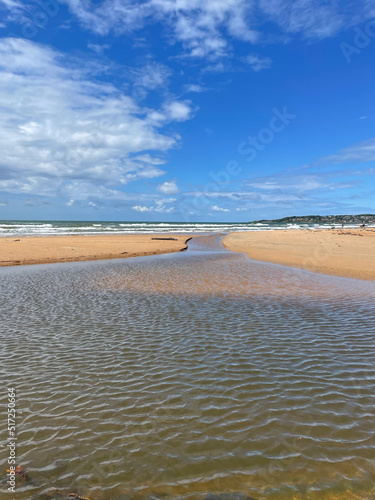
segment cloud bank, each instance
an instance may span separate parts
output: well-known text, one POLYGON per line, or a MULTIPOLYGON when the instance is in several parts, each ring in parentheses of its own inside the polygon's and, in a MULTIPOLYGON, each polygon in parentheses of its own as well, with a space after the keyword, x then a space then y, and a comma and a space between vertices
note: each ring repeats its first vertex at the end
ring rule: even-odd
POLYGON ((21 193, 51 196, 65 196, 71 199, 83 199, 91 195, 103 197, 121 197, 121 193, 114 189, 140 179, 151 179, 163 175, 164 154, 179 143, 179 134, 163 132, 165 125, 191 118, 194 112, 189 101, 166 100, 159 109, 143 108, 114 85, 100 81, 100 74, 93 74, 93 67, 81 61, 70 62, 56 50, 23 39, 7 38, 0 40, 0 104, 2 111, 0 126, 0 190, 12 193, 21 193))
POLYGON ((161 22, 169 39, 182 45, 185 55, 196 58, 216 58, 228 55, 231 51, 231 40, 238 40, 255 44, 267 40, 269 34, 266 25, 267 21, 278 28, 281 35, 298 35, 307 39, 321 39, 333 36, 341 30, 365 20, 373 15, 373 2, 365 0, 339 2, 319 0, 147 0, 143 1, 125 0, 107 0, 96 5, 88 0, 63 0, 85 28, 99 35, 131 33, 149 23, 161 22))

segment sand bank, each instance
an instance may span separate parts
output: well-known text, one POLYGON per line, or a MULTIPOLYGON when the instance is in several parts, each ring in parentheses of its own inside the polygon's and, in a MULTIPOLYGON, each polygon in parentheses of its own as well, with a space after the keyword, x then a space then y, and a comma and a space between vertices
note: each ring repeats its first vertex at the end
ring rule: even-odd
POLYGON ((156 234, 146 235, 128 235, 62 236, 40 237, 24 237, 0 238, 0 266, 6 266, 64 262, 109 259, 121 258, 178 252, 187 249, 186 243, 190 236, 156 234))
POLYGON ((250 259, 280 264, 293 267, 302 268, 310 271, 332 275, 371 280, 375 280, 375 229, 346 229, 342 230, 281 230, 232 233, 224 238, 223 243, 230 250, 246 253, 250 259))

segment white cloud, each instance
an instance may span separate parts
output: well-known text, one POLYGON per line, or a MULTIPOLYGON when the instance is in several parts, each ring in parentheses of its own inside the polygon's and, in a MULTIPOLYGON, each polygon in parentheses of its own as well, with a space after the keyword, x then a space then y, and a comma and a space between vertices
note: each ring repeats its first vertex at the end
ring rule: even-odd
POLYGON ((155 212, 162 213, 170 213, 174 212, 174 207, 169 207, 168 209, 165 205, 155 206, 155 212))
POLYGON ((89 49, 100 55, 102 55, 105 51, 106 50, 110 48, 110 45, 106 44, 100 44, 88 43, 87 46, 89 49))
POLYGON ((159 185, 157 189, 164 194, 169 195, 175 195, 179 193, 179 189, 176 183, 176 181, 167 181, 159 185))
POLYGON ((144 22, 152 13, 152 8, 149 0, 141 4, 137 3, 132 3, 128 0, 111 0, 98 4, 93 3, 86 0, 62 0, 80 20, 84 27, 100 35, 107 35, 112 29, 116 34, 127 32, 131 32, 142 26, 144 22))
POLYGON ((351 0, 344 2, 336 2, 334 1, 326 2, 322 0, 259 0, 259 7, 270 19, 280 26, 285 33, 294 34, 300 34, 306 38, 315 38, 320 39, 329 37, 334 35, 339 31, 348 27, 356 24, 371 16, 370 2, 366 0, 351 0))
POLYGON ((216 205, 212 205, 211 208, 211 210, 219 212, 230 212, 230 210, 225 208, 220 207, 216 205))
POLYGON ((22 6, 21 2, 20 2, 17 0, 0 0, 0 5, 3 4, 3 6, 7 7, 8 9, 21 8, 22 6))
POLYGON ((133 2, 129 0, 108 0, 96 5, 86 0, 63 0, 86 28, 104 36, 112 30, 115 34, 124 33, 131 33, 148 23, 157 22, 162 24, 168 33, 168 38, 178 42, 182 45, 184 56, 214 59, 230 55, 232 40, 237 39, 254 44, 267 38, 269 29, 274 35, 274 27, 271 23, 278 25, 282 33, 289 35, 298 34, 306 38, 323 39, 373 16, 373 0, 349 0, 345 2, 318 0, 145 0, 141 2, 133 2))
POLYGON ((152 212, 154 208, 150 207, 137 205, 132 207, 132 210, 143 213, 144 212, 152 212))
POLYGON ((271 59, 267 57, 261 57, 255 54, 250 54, 244 58, 244 61, 256 72, 266 69, 270 67, 272 63, 271 59))
POLYGON ((50 201, 44 199, 36 198, 30 198, 25 201, 25 206, 33 207, 46 206, 51 205, 50 201))
POLYGON ((177 200, 176 199, 170 198, 171 199, 167 199, 157 200, 153 206, 147 206, 139 205, 131 206, 132 210, 143 213, 145 212, 166 213, 171 213, 175 210, 173 206, 167 207, 168 202, 169 203, 173 203, 177 200))
POLYGON ((185 86, 186 93, 187 92, 196 93, 200 93, 205 91, 206 89, 202 86, 198 84, 189 84, 185 86))
POLYGON ((191 57, 205 57, 216 58, 228 54, 228 36, 253 42, 257 39, 257 33, 249 24, 249 15, 251 11, 253 2, 249 0, 149 0, 148 4, 154 10, 154 15, 163 16, 165 21, 173 30, 175 38, 181 43, 191 57))
MULTIPOLYGON (((193 108, 190 100, 180 101, 172 100, 168 102, 165 102, 161 109, 162 110, 150 110, 147 117, 150 124, 152 124, 157 127, 173 121, 180 122, 185 121, 192 118, 194 114, 198 108, 193 108)), ((176 136, 176 139, 180 138, 176 136)))
POLYGON ((95 7, 84 0, 64 0, 85 27, 101 35, 105 35, 112 30, 116 33, 131 32, 141 27, 150 20, 163 21, 169 32, 172 31, 174 38, 181 43, 187 54, 192 57, 219 57, 227 54, 228 47, 227 36, 246 41, 254 42, 258 35, 249 22, 253 2, 248 0, 147 0, 141 3, 132 3, 127 0, 108 0, 104 3, 95 7))
POLYGON ((361 163, 371 161, 375 161, 375 137, 366 141, 361 142, 355 145, 341 150, 337 154, 325 157, 320 161, 327 162, 336 164, 343 163, 361 163))
POLYGON ((205 191, 201 192, 199 191, 189 193, 185 193, 186 195, 204 199, 205 198, 210 199, 210 198, 218 200, 229 200, 237 202, 242 201, 259 201, 261 198, 259 194, 255 192, 241 191, 234 191, 230 192, 222 191, 205 191))
POLYGON ((313 174, 307 175, 295 173, 291 175, 285 174, 274 176, 263 177, 251 179, 247 181, 247 185, 257 189, 271 191, 285 189, 293 189, 301 192, 319 189, 328 188, 329 186, 329 182, 317 175, 313 174))
POLYGON ((134 84, 147 90, 152 90, 166 87, 170 78, 172 74, 172 70, 167 66, 163 64, 155 62, 152 62, 142 67, 133 69, 134 77, 134 84))
POLYGON ((164 110, 167 118, 170 121, 185 121, 189 119, 193 116, 194 110, 192 107, 191 101, 186 100, 184 101, 172 101, 168 103, 164 106, 164 110))
POLYGON ((2 169, 0 180, 0 190, 16 193, 38 194, 52 196, 65 196, 71 199, 81 199, 85 196, 113 197, 119 198, 122 192, 112 189, 139 179, 159 177, 165 173, 159 166, 166 162, 159 156, 177 145, 180 136, 174 134, 166 134, 160 130, 167 122, 187 120, 194 114, 189 101, 174 101, 163 104, 161 110, 143 109, 131 98, 113 85, 96 80, 92 73, 94 65, 87 66, 83 61, 68 62, 60 53, 50 48, 22 39, 0 39, 0 105, 3 113, 0 128, 0 162, 2 169), (152 118, 156 113, 164 118, 160 122, 152 118))
POLYGON ((164 165, 166 162, 166 160, 161 158, 151 156, 150 154, 144 154, 142 155, 137 155, 136 159, 139 161, 146 163, 148 163, 151 165, 164 165))
MULTIPOLYGON (((253 44, 267 40, 269 34, 274 35, 275 30, 273 25, 277 25, 284 36, 297 35, 312 39, 323 39, 334 35, 340 31, 373 17, 374 0, 348 0, 344 1, 332 0, 177 0, 108 0, 100 2, 92 2, 88 0, 59 0, 67 5, 83 26, 96 34, 104 36, 111 32, 115 34, 131 34, 134 45, 139 44, 142 38, 134 36, 134 32, 149 23, 160 23, 164 28, 170 41, 180 43, 182 47, 182 56, 215 59, 232 55, 232 41, 236 39, 253 44)), ((35 3, 30 0, 0 0, 0 4, 9 11, 11 19, 22 22, 23 18, 20 14, 35 3)))
POLYGON ((0 0, 0 8, 1 6, 3 7, 11 11, 12 12, 16 12, 21 11, 26 7, 18 0, 0 0))

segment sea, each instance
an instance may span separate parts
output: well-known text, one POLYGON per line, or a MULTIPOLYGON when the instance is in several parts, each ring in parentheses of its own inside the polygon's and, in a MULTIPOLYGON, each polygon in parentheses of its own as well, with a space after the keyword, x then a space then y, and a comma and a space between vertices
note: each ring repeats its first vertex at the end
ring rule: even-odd
MULTIPOLYGON (((187 252, 116 260, 6 267, 0 269, 0 330, 1 430, 4 445, 0 449, 0 499, 59 500, 87 498, 91 500, 374 500, 375 492, 375 283, 324 275, 250 260, 243 254, 225 250, 218 235, 206 235, 190 240, 187 252), (8 491, 7 477, 11 442, 15 443, 16 464, 25 472, 17 477, 16 495, 8 491), (12 423, 7 424, 7 404, 11 411, 15 410, 15 436, 11 439, 12 423), (15 397, 7 398, 10 388, 15 397)), ((14 230, 38 234, 80 231, 86 234, 95 224, 37 223, 20 224, 14 230)), ((175 227, 171 225, 116 223, 100 223, 100 231, 141 231, 175 227)), ((178 225, 179 230, 196 231, 196 225, 178 225)), ((213 225, 199 225, 202 231, 212 230, 213 225)))
MULTIPOLYGON (((65 235, 80 234, 84 235, 97 234, 135 234, 140 233, 144 234, 151 233, 218 233, 240 231, 253 231, 287 229, 321 229, 335 227, 331 224, 304 224, 272 223, 268 224, 264 223, 218 223, 206 222, 202 223, 170 222, 129 222, 125 221, 121 222, 105 221, 54 221, 42 220, 38 221, 16 220, 4 220, 0 222, 0 236, 42 236, 65 235)), ((346 224, 345 228, 358 227, 358 225, 352 225, 346 224)), ((336 228, 341 228, 341 224, 336 224, 336 228)))

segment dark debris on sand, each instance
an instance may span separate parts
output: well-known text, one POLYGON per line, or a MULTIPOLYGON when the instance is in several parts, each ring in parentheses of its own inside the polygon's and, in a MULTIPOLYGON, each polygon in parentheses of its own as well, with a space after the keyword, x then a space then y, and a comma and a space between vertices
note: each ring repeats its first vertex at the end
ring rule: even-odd
POLYGON ((206 500, 256 500, 255 498, 247 496, 246 494, 240 493, 224 493, 222 494, 209 494, 203 499, 206 500))
POLYGON ((54 490, 49 493, 43 494, 40 498, 40 500, 91 500, 87 497, 83 496, 78 493, 70 492, 72 493, 63 493, 56 491, 58 490, 54 490))
POLYGON ((153 237, 150 239, 155 240, 160 240, 175 241, 179 241, 175 238, 171 237, 153 237))

